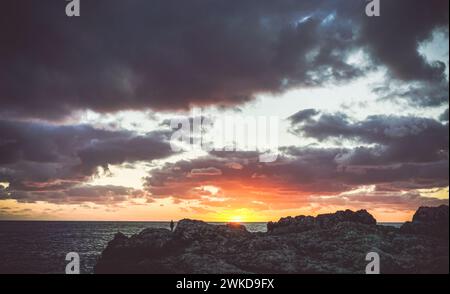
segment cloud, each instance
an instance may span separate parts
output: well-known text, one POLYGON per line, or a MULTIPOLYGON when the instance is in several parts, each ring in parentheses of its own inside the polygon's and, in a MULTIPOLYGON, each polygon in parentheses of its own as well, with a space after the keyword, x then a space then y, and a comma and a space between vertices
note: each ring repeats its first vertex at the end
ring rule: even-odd
POLYGON ((38 123, 0 120, 0 182, 8 182, 10 195, 19 198, 33 197, 46 199, 61 192, 88 181, 98 171, 98 167, 103 167, 106 171, 109 165, 115 165, 140 161, 149 161, 165 158, 173 154, 169 142, 169 132, 157 130, 141 136, 131 131, 120 130, 114 131, 94 128, 88 125, 61 126, 38 123))
POLYGON ((335 140, 345 140, 359 143, 362 145, 343 154, 337 159, 343 164, 371 165, 378 164, 393 164, 407 162, 426 162, 444 160, 448 160, 449 136, 448 124, 444 124, 434 119, 410 116, 393 116, 379 115, 369 116, 363 121, 352 121, 346 114, 340 113, 331 114, 323 112, 320 116, 301 123, 293 123, 292 131, 300 136, 310 137, 320 141, 335 140))
POLYGON ((448 156, 448 125, 434 119, 414 116, 398 116, 374 115, 362 120, 354 120, 344 113, 325 113, 312 109, 306 109, 298 112, 290 117, 293 134, 317 140, 317 144, 309 146, 289 146, 280 148, 280 156, 276 162, 268 164, 260 163, 253 152, 210 152, 208 156, 168 164, 152 171, 147 179, 146 190, 155 196, 162 198, 171 197, 187 200, 195 200, 205 206, 213 206, 218 204, 204 198, 198 187, 213 185, 219 189, 222 197, 227 199, 220 204, 231 207, 253 207, 255 201, 269 204, 257 209, 283 209, 315 204, 326 205, 345 204, 354 207, 366 207, 374 202, 381 207, 384 200, 392 208, 398 203, 402 209, 410 209, 419 204, 443 204, 446 200, 421 195, 419 190, 448 186, 449 169, 448 156), (375 190, 351 195, 346 194, 365 186, 374 186, 375 190), (349 147, 329 147, 333 141, 349 147), (206 170, 221 171, 211 178, 206 170), (190 176, 193 170, 199 171, 199 177, 190 176), (238 163, 239 169, 234 168, 238 163))
POLYGON ((72 204, 93 203, 102 205, 113 205, 140 197, 141 198, 146 198, 151 201, 149 195, 143 191, 127 187, 110 185, 101 186, 101 185, 77 184, 77 185, 61 189, 51 190, 41 189, 43 190, 30 191, 7 189, 4 191, 0 191, 0 195, 2 199, 14 199, 21 203, 34 203, 38 201, 43 201, 56 204, 72 204))
POLYGON ((101 167, 167 158, 171 153, 167 132, 158 130, 143 134, 122 130, 111 131, 87 125, 56 125, 16 120, 32 118, 56 120, 85 109, 105 113, 131 109, 178 110, 196 106, 238 107, 261 93, 278 94, 291 89, 326 86, 348 82, 380 68, 385 69, 390 82, 372 89, 380 99, 401 100, 418 107, 441 107, 448 102, 448 81, 445 76, 446 67, 442 60, 429 60, 418 50, 422 43, 428 42, 436 30, 443 30, 448 40, 448 1, 397 0, 382 2, 382 17, 370 18, 363 15, 366 2, 273 0, 213 1, 130 0, 126 4, 118 0, 83 1, 82 18, 67 18, 64 13, 64 0, 7 1, 1 5, 4 13, 0 30, 3 39, 0 49, 0 157, 0 182, 9 182, 9 188, 0 190, 2 197, 23 201, 80 202, 91 200, 102 203, 117 202, 139 193, 153 197, 194 200, 206 206, 253 207, 257 209, 290 208, 313 203, 348 201, 365 204, 404 200, 403 207, 429 201, 413 192, 417 189, 448 186, 448 109, 439 121, 425 117, 376 115, 355 121, 345 113, 326 113, 313 109, 301 110, 289 118, 295 134, 317 140, 315 147, 286 146, 275 163, 259 164, 256 152, 211 152, 208 156, 166 164, 152 170, 146 181, 146 192, 115 186, 90 186, 85 184, 101 167), (364 185, 374 185, 377 189, 373 195, 341 196, 364 185), (199 187, 209 185, 218 186, 220 201, 211 201, 199 187), (363 55, 357 62, 349 61, 358 53, 363 55), (396 195, 381 195, 380 187, 396 195), (412 193, 407 195, 399 194, 402 189, 412 193))
POLYGON ((448 108, 440 115, 439 119, 443 122, 448 122, 449 120, 449 110, 448 108))
MULTIPOLYGON (((430 39, 434 30, 439 29, 443 29, 448 31, 449 15, 448 13, 449 5, 448 1, 433 0, 429 1, 413 0, 398 0, 394 1, 385 1, 382 5, 382 16, 378 17, 366 17, 361 12, 361 27, 360 40, 369 52, 375 62, 388 67, 392 76, 397 79, 410 81, 413 80, 444 80, 445 65, 441 62, 428 63, 424 56, 420 54, 418 50, 420 43, 430 39)), ((358 5, 348 4, 341 6, 340 10, 343 14, 350 13, 352 17, 356 12, 358 5), (348 7, 352 5, 356 8, 348 7)), ((365 2, 361 2, 363 6, 365 2)))
MULTIPOLYGON (((438 60, 428 60, 426 55, 420 51, 420 45, 433 40, 433 32, 442 32, 447 40, 441 42, 448 42, 449 18, 449 5, 448 1, 433 0, 425 2, 420 0, 397 0, 387 2, 382 4, 382 12, 380 17, 368 17, 356 10, 363 11, 361 7, 347 1, 341 1, 339 7, 340 17, 348 17, 357 24, 359 32, 357 39, 366 54, 370 56, 371 62, 387 69, 387 77, 382 86, 374 89, 375 94, 381 95, 380 99, 402 100, 413 106, 420 107, 434 107, 447 104, 449 100, 448 78, 446 74, 448 59, 438 60)), ((361 5, 365 5, 365 1, 361 1, 361 5)), ((448 56, 448 52, 444 53, 448 56)))
POLYGON ((448 205, 448 199, 440 199, 432 197, 426 197, 417 192, 409 192, 407 193, 399 191, 385 193, 381 193, 378 191, 364 191, 348 194, 342 194, 337 196, 327 197, 313 196, 311 200, 317 204, 321 204, 327 206, 334 206, 332 205, 348 207, 348 206, 355 207, 364 207, 373 210, 380 209, 385 210, 391 210, 399 212, 403 210, 414 211, 421 206, 439 206, 443 204, 448 205))
POLYGON ((222 171, 219 169, 213 167, 210 167, 206 168, 192 169, 190 173, 189 174, 190 177, 212 176, 218 176, 222 175, 222 171))
POLYGON ((289 117, 289 120, 293 123, 295 124, 303 122, 303 121, 311 119, 314 116, 320 113, 318 110, 312 109, 304 109, 306 110, 301 110, 289 117))
POLYGON ((172 163, 151 171, 146 181, 146 190, 156 198, 173 198, 190 201, 195 200, 201 205, 214 207, 219 203, 203 196, 200 187, 214 185, 221 192, 215 196, 225 198, 220 203, 220 207, 262 209, 285 209, 317 204, 324 205, 336 205, 343 201, 350 207, 366 207, 376 199, 381 206, 382 198, 389 202, 396 197, 403 200, 401 209, 409 208, 420 203, 441 203, 446 201, 419 196, 419 198, 401 198, 405 191, 415 192, 420 189, 442 187, 448 187, 448 159, 414 163, 398 160, 396 164, 388 161, 357 162, 357 160, 343 164, 342 157, 356 152, 352 148, 311 147, 298 147, 292 146, 282 148, 280 156, 276 163, 266 164, 259 163, 252 155, 245 159, 242 153, 239 157, 225 156, 219 157, 212 154, 200 158, 172 163), (222 175, 215 177, 190 177, 190 170, 211 167, 222 171, 222 175), (367 194, 361 193, 359 198, 344 194, 368 185, 383 188, 383 192, 378 190, 367 194), (231 162, 240 164, 241 168, 236 170, 230 166, 231 162), (255 207, 254 203, 267 203, 267 205, 255 207), (388 189, 392 193, 385 193, 388 189))
MULTIPOLYGON (((199 0, 183 1, 145 1, 133 0, 125 4, 118 0, 100 0, 83 2, 83 15, 79 18, 69 18, 63 13, 65 3, 55 0, 29 1, 9 1, 1 6, 5 14, 1 31, 4 40, 0 49, 0 96, 3 116, 15 117, 19 116, 59 119, 77 110, 90 109, 99 112, 111 112, 128 109, 178 110, 198 105, 234 106, 250 100, 260 93, 279 93, 292 88, 326 85, 330 83, 347 81, 362 76, 379 65, 387 67, 393 79, 438 82, 444 80, 445 65, 440 60, 430 64, 418 51, 419 44, 429 39, 436 29, 448 29, 448 1, 399 0, 383 3, 383 17, 371 18, 364 16, 364 0, 356 5, 347 1, 331 1, 253 0, 235 1, 219 0, 212 3, 199 0), (368 59, 357 63, 348 62, 349 57, 361 50, 366 53, 368 59)), ((443 96, 425 98, 426 103, 436 104, 443 96)), ((412 97, 419 91, 430 92, 426 90, 412 90, 412 97)))
POLYGON ((80 159, 83 169, 91 170, 102 165, 106 170, 108 165, 121 164, 125 162, 150 161, 167 157, 173 154, 169 144, 169 136, 170 132, 162 131, 154 131, 142 136, 125 132, 114 137, 102 140, 96 140, 92 141, 77 152, 80 159))
POLYGON ((420 107, 438 107, 449 103, 449 87, 448 80, 428 81, 417 82, 405 84, 394 80, 395 81, 385 81, 382 86, 374 87, 373 92, 380 96, 380 100, 405 101, 411 106, 420 107))
POLYGON ((4 41, 0 51, 2 65, 0 72, 1 113, 5 116, 20 116, 58 119, 78 110, 89 109, 99 112, 111 112, 128 109, 141 109, 172 110, 185 109, 193 105, 217 105, 231 106, 251 100, 259 93, 278 93, 293 87, 318 85, 349 80, 363 75, 366 68, 345 62, 356 47, 356 36, 352 24, 342 21, 328 23, 323 21, 334 8, 325 6, 326 1, 259 0, 233 1, 220 0, 213 3, 199 0, 185 1, 132 1, 125 4, 118 0, 100 0, 83 2, 83 16, 76 19, 64 16, 64 2, 47 0, 37 2, 24 0, 4 2, 5 19, 1 31, 4 41))

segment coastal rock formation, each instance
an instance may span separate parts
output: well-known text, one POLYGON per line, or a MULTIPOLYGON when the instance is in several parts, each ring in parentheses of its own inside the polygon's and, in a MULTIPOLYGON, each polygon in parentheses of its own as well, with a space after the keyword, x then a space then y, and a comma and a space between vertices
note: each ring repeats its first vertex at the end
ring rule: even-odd
POLYGON ((268 224, 270 231, 266 233, 249 233, 244 226, 238 224, 220 225, 213 225, 193 220, 183 220, 179 222, 174 232, 164 229, 145 229, 140 233, 129 238, 120 233, 110 242, 99 259, 95 268, 96 273, 278 273, 364 273, 367 262, 365 258, 368 252, 377 252, 380 256, 380 268, 382 273, 448 273, 449 265, 448 232, 448 205, 435 208, 419 208, 411 224, 405 225, 400 229, 377 225, 375 219, 365 210, 354 212, 347 210, 315 217, 303 216, 283 218, 278 222, 268 224), (425 234, 420 230, 408 229, 407 226, 433 226, 443 220, 447 213, 447 227, 434 228, 435 232, 446 230, 447 237, 443 234, 425 234))
POLYGON ((416 212, 413 217, 412 222, 407 222, 401 226, 401 232, 406 233, 418 234, 434 236, 449 239, 449 207, 445 205, 442 205, 438 207, 420 207, 416 212))
POLYGON ((300 232, 315 229, 320 229, 329 228, 341 222, 348 222, 364 224, 371 226, 372 225, 376 225, 376 219, 365 210, 360 210, 356 212, 349 210, 339 211, 335 213, 317 215, 317 217, 307 216, 301 216, 281 218, 277 223, 269 222, 267 226, 269 232, 276 233, 285 233, 300 232))

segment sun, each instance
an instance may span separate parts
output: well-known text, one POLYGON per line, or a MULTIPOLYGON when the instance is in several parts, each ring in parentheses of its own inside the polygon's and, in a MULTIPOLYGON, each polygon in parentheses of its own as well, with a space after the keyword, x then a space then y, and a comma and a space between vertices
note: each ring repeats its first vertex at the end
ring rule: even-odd
POLYGON ((243 222, 243 218, 240 216, 234 216, 230 218, 230 222, 233 223, 241 223, 243 222))
POLYGON ((255 221, 259 215, 257 214, 252 210, 245 208, 239 208, 237 209, 227 209, 223 210, 217 215, 216 220, 221 222, 234 223, 242 223, 255 221))

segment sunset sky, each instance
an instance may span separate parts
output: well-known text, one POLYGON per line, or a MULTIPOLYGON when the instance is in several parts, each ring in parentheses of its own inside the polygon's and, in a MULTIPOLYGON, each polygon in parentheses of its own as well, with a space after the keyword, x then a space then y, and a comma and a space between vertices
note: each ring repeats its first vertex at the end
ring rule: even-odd
POLYGON ((267 221, 290 215, 315 215, 343 209, 367 209, 379 221, 408 221, 419 206, 436 206, 449 203, 449 0, 381 0, 381 17, 368 17, 365 13, 366 1, 332 0, 213 0, 209 1, 195 0, 81 0, 81 16, 68 18, 65 13, 66 2, 61 0, 9 1, 2 3, 0 54, 0 220, 165 220, 191 218, 213 221, 267 221), (191 119, 201 109, 201 117, 215 123, 225 117, 277 117, 279 145, 276 162, 260 162, 258 152, 246 150, 208 151, 197 148, 174 151, 171 147, 171 119, 191 119))

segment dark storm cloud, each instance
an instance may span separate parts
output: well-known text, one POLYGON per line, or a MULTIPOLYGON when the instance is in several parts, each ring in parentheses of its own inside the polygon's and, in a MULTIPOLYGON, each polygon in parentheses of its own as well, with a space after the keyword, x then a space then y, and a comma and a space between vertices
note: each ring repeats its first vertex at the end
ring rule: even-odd
MULTIPOLYGON (((441 62, 428 63, 423 55, 418 52, 419 43, 425 41, 432 37, 432 32, 436 29, 443 29, 448 31, 449 17, 449 2, 440 0, 420 1, 422 0, 395 0, 393 1, 384 1, 381 5, 382 12, 380 17, 365 17, 361 10, 361 27, 360 41, 367 48, 375 62, 387 65, 393 77, 403 80, 444 80, 445 65, 441 62)), ((354 12, 355 8, 351 8, 353 2, 347 1, 343 1, 351 3, 341 6, 340 11, 344 14, 354 12)))
POLYGON ((293 147, 286 149, 286 153, 294 157, 284 161, 277 165, 270 166, 264 169, 266 176, 276 176, 285 175, 293 185, 300 184, 301 190, 307 189, 312 192, 317 193, 334 193, 347 191, 351 190, 360 185, 375 185, 384 184, 391 185, 395 184, 405 189, 416 189, 423 188, 444 187, 448 185, 448 160, 433 161, 421 163, 398 162, 394 164, 384 161, 372 162, 372 165, 366 161, 362 164, 358 162, 342 162, 341 158, 353 153, 355 149, 337 148, 306 148, 293 147))
POLYGON ((307 109, 299 111, 298 112, 291 116, 289 118, 290 121, 295 124, 300 123, 306 120, 308 120, 312 117, 320 113, 318 110, 312 109, 307 109))
POLYGON ((88 125, 55 126, 55 125, 0 120, 0 165, 9 165, 23 161, 41 163, 60 163, 70 159, 77 159, 83 168, 93 168, 99 166, 107 168, 107 164, 118 164, 143 160, 150 161, 154 159, 163 158, 172 154, 171 148, 168 142, 171 132, 167 131, 154 131, 143 135, 139 135, 131 131, 121 130, 109 130, 97 129, 88 125))
POLYGON ((177 109, 206 104, 231 105, 248 101, 261 92, 277 93, 292 87, 322 85, 326 82, 346 81, 358 77, 371 68, 347 63, 349 55, 359 49, 367 50, 374 64, 387 65, 395 79, 440 80, 445 66, 440 63, 428 64, 417 51, 418 43, 428 38, 435 28, 448 26, 448 1, 386 1, 383 5, 382 17, 369 18, 364 15, 365 2, 333 1, 254 0, 234 1, 223 0, 213 1, 132 0, 126 2, 115 0, 84 1, 81 17, 68 18, 64 12, 65 1, 52 0, 34 1, 23 0, 3 2, 0 27, 3 38, 0 50, 0 85, 1 113, 8 116, 21 115, 56 119, 78 109, 91 109, 102 112, 130 109, 177 109))
POLYGON ((142 191, 127 187, 108 185, 103 186, 95 185, 76 185, 78 186, 68 187, 66 189, 52 190, 42 190, 34 191, 16 190, 11 188, 4 190, 0 190, 0 198, 5 199, 14 199, 21 203, 34 203, 40 201, 44 201, 56 204, 73 204, 90 203, 110 205, 116 204, 138 197, 149 197, 146 193, 142 191))
POLYGON ((332 114, 324 113, 316 118, 300 123, 293 123, 293 132, 303 136, 314 138, 321 141, 328 140, 347 140, 359 142, 364 145, 339 156, 338 160, 344 164, 372 165, 381 164, 392 164, 404 162, 425 162, 443 160, 448 160, 449 136, 448 124, 444 124, 434 119, 417 117, 376 115, 368 117, 361 121, 352 121, 347 115, 340 113, 332 114), (367 144, 375 144, 375 146, 366 147, 367 144))
POLYGON ((88 144, 77 152, 83 166, 88 168, 94 168, 100 166, 106 169, 108 165, 120 164, 125 162, 146 161, 150 161, 167 157, 173 154, 168 140, 170 132, 160 131, 162 132, 154 131, 143 136, 139 136, 128 133, 120 134, 117 137, 104 140, 96 140, 88 144))
MULTIPOLYGON (((10 114, 24 113, 31 116, 59 117, 71 110, 89 108, 98 111, 113 111, 131 108, 151 107, 155 109, 178 109, 188 107, 193 104, 234 104, 249 100, 257 92, 277 92, 290 85, 321 83, 319 75, 323 68, 330 68, 327 78, 346 79, 362 74, 358 70, 342 62, 347 53, 345 45, 348 40, 334 34, 329 28, 322 26, 319 19, 298 22, 301 18, 318 9, 320 2, 298 1, 165 1, 106 1, 84 1, 82 17, 69 19, 64 13, 65 1, 9 1, 3 6, 2 29, 4 40, 1 51, 3 65, 0 73, 2 104, 10 114), (316 61, 308 62, 304 56, 312 49, 320 48, 325 36, 336 47, 333 53, 327 48, 316 61)), ((342 28, 344 34, 351 28, 342 28)))
MULTIPOLYGON (((329 172, 320 174, 343 183, 349 187, 360 185, 379 185, 384 184, 406 190, 423 188, 442 187, 448 186, 449 168, 448 156, 449 146, 449 135, 448 124, 433 119, 411 116, 390 116, 380 115, 370 116, 360 121, 353 121, 347 115, 340 113, 331 114, 327 113, 319 113, 315 117, 297 123, 293 122, 293 132, 303 137, 313 138, 323 142, 331 141, 338 142, 351 142, 360 146, 349 148, 328 148, 326 153, 321 149, 320 156, 314 156, 315 161, 307 163, 317 167, 324 166, 317 162, 317 158, 324 158, 330 165, 324 170, 329 172), (325 158, 324 154, 328 154, 325 158)), ((286 153, 296 158, 291 168, 296 169, 300 172, 307 170, 307 164, 302 165, 302 158, 309 158, 310 152, 303 148, 291 147, 284 149, 286 153)))
POLYGON ((448 122, 449 120, 449 110, 448 108, 440 115, 439 119, 444 122, 448 122))
POLYGON ((448 80, 441 80, 437 81, 431 81, 417 82, 409 84, 405 87, 400 83, 396 82, 385 82, 383 86, 373 88, 373 92, 379 96, 381 100, 401 100, 406 101, 409 105, 419 107, 437 107, 443 105, 448 104, 449 100, 449 85, 448 80))
POLYGON ((150 161, 167 157, 173 154, 168 139, 170 134, 165 131, 153 131, 142 136, 130 131, 116 130, 118 131, 97 129, 88 125, 62 126, 25 122, 0 121, 0 182, 10 182, 9 190, 14 192, 12 197, 22 198, 30 196, 42 195, 44 201, 47 195, 56 195, 74 186, 81 184, 97 173, 97 167, 103 167, 106 171, 109 165, 140 161, 150 161))
MULTIPOLYGON (((424 42, 432 40, 433 32, 440 31, 445 33, 448 43, 449 2, 440 0, 423 1, 419 0, 397 0, 393 1, 384 1, 381 5, 381 17, 361 17, 359 23, 360 32, 358 41, 371 58, 373 63, 388 67, 388 78, 385 85, 380 88, 375 89, 375 93, 386 99, 401 99, 414 106, 423 107, 434 107, 448 103, 449 99, 448 78, 445 73, 447 60, 434 60, 428 61, 424 55, 419 52, 419 46, 424 42)), ((356 14, 350 1, 344 1, 348 5, 342 4, 340 9, 341 15, 350 14, 350 18, 356 14)))
POLYGON ((389 184, 394 186, 403 188, 405 190, 444 187, 449 186, 449 164, 448 160, 444 160, 440 161, 423 163, 405 163, 392 166, 377 167, 369 166, 364 167, 352 166, 345 170, 344 178, 347 183, 353 185, 389 184))

